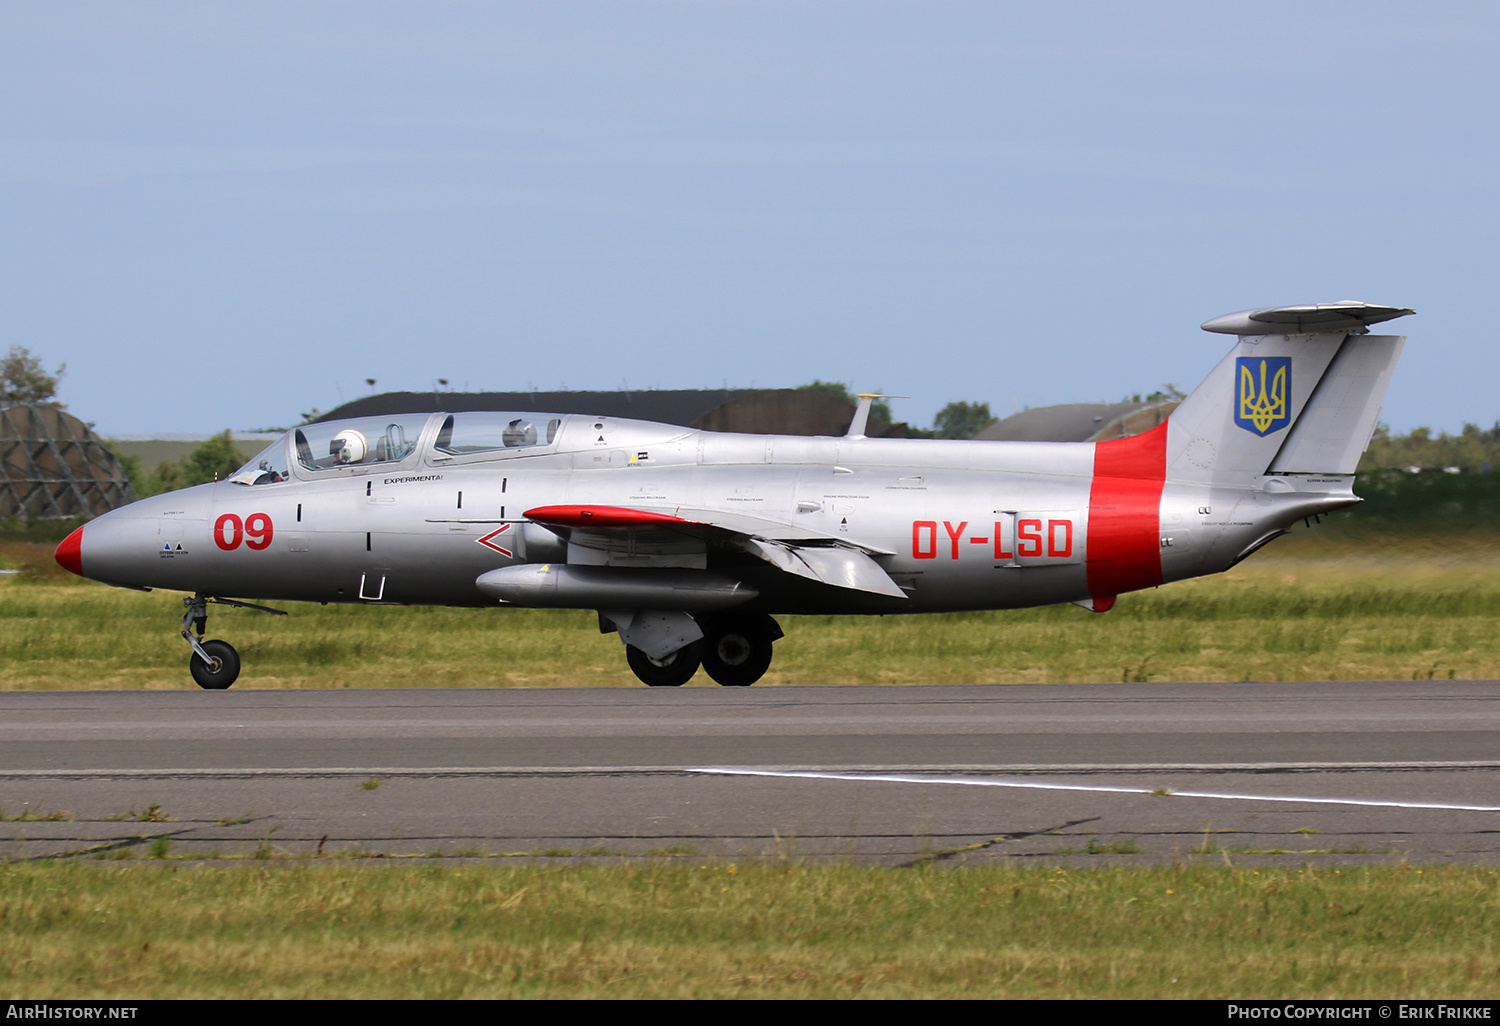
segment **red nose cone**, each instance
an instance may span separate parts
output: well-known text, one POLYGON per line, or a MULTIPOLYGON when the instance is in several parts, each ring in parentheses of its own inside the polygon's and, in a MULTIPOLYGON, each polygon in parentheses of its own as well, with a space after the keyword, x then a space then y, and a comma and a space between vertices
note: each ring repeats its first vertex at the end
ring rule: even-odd
POLYGON ((55 552, 55 558, 59 565, 76 575, 83 576, 81 564, 81 539, 84 528, 81 526, 76 529, 61 542, 55 552))

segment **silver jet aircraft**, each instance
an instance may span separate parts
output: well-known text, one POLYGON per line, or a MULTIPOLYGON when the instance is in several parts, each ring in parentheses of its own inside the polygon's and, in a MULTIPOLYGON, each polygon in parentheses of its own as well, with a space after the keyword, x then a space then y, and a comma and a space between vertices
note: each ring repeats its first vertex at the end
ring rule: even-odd
POLYGON ((1368 334, 1370 325, 1412 313, 1408 309, 1344 302, 1246 311, 1207 321, 1205 330, 1239 336, 1234 348, 1161 427, 1135 437, 1087 443, 881 439, 863 434, 873 397, 862 397, 847 435, 837 438, 719 433, 605 417, 485 412, 402 415, 303 425, 289 432, 227 480, 145 499, 103 515, 72 533, 57 549, 58 562, 73 573, 117 586, 187 591, 182 627, 194 680, 205 689, 227 689, 239 675, 240 659, 228 642, 202 639, 208 602, 265 608, 243 600, 597 609, 601 631, 618 633, 632 671, 649 686, 678 686, 702 668, 720 685, 751 685, 767 671, 780 630, 773 613, 887 614, 1028 607, 1069 601, 1102 613, 1123 593, 1228 569, 1299 520, 1352 505, 1353 473, 1375 425, 1404 337, 1368 334))

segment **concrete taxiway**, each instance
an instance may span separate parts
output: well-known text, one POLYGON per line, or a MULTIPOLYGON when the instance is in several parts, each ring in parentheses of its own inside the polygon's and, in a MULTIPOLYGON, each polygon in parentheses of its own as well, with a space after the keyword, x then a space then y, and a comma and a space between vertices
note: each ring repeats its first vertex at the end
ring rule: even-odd
POLYGON ((0 855, 9 859, 143 855, 167 836, 172 854, 474 854, 561 858, 657 855, 830 857, 875 862, 1018 860, 1081 864, 1128 864, 1207 859, 1240 863, 1500 862, 1500 683, 1489 681, 1384 682, 492 690, 13 692, 0 694, 0 855))

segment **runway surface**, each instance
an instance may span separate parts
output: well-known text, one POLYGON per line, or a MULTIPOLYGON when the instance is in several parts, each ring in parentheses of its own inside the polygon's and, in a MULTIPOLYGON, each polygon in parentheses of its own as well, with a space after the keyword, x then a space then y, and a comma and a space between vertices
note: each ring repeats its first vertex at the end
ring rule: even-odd
POLYGON ((836 858, 884 863, 1017 861, 1101 865, 1198 861, 1341 864, 1401 861, 1500 865, 1500 683, 1492 681, 611 689, 0 693, 0 858, 143 856, 165 836, 174 855, 457 854, 559 859, 631 856, 836 858))

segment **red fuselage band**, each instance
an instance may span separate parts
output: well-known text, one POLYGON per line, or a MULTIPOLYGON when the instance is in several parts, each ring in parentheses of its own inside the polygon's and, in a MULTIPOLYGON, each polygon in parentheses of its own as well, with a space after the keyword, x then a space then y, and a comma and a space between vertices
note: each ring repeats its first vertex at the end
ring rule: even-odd
POLYGON ((1087 579, 1090 593, 1095 599, 1163 584, 1160 551, 1160 507, 1165 479, 1168 424, 1163 423, 1151 431, 1128 438, 1096 442, 1093 480, 1091 485, 1087 551, 1087 579))

